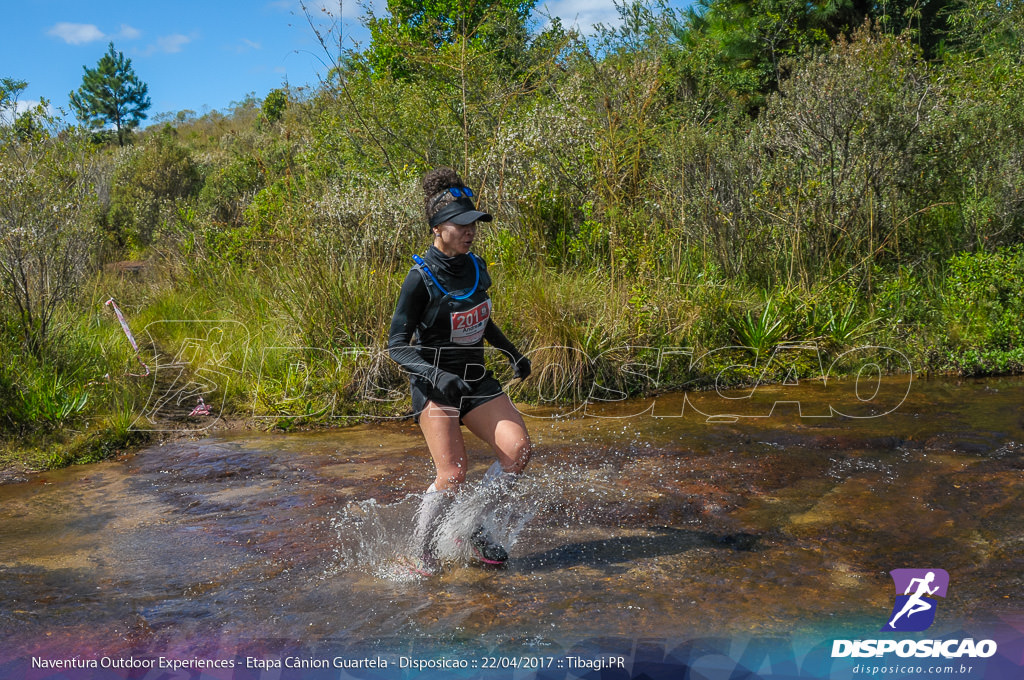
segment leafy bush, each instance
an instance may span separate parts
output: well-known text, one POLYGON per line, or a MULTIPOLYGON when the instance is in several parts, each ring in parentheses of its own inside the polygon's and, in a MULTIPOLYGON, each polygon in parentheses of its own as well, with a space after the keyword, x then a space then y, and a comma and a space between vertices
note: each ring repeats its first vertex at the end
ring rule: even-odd
POLYGON ((42 355, 58 307, 71 298, 88 273, 96 239, 91 217, 98 202, 95 188, 95 152, 83 137, 72 133, 24 142, 10 139, 12 128, 0 126, 0 314, 10 313, 19 323, 24 345, 33 354, 42 355))
POLYGON ((967 346, 1006 349, 1024 344, 1024 284, 1024 248, 1018 247, 991 252, 966 253, 950 259, 945 288, 944 310, 951 341, 967 346))
POLYGON ((178 143, 174 129, 167 125, 163 130, 147 139, 146 143, 122 155, 114 176, 109 212, 106 218, 112 245, 119 249, 127 248, 137 254, 152 243, 159 228, 174 218, 181 202, 195 194, 200 186, 199 170, 188 149, 178 143))
POLYGON ((206 211, 212 224, 226 227, 236 227, 241 224, 244 211, 264 183, 264 178, 256 159, 249 157, 242 157, 233 160, 227 164, 208 173, 198 196, 199 203, 206 211))
POLYGON ((306 247, 337 263, 357 263, 370 268, 388 272, 407 268, 408 256, 429 242, 429 233, 422 210, 422 195, 417 178, 410 173, 396 181, 390 178, 352 173, 347 179, 324 190, 311 207, 310 228, 305 235, 306 247))
POLYGON ((264 99, 261 109, 261 114, 264 119, 271 123, 278 122, 282 118, 289 103, 287 92, 281 89, 275 89, 270 91, 264 99))
POLYGON ((899 231, 911 215, 929 206, 916 195, 921 189, 912 182, 928 151, 921 127, 939 104, 938 91, 915 46, 907 39, 880 35, 861 28, 850 41, 840 38, 829 51, 794 65, 793 75, 781 83, 779 95, 769 102, 761 127, 770 160, 764 169, 765 193, 757 198, 757 211, 786 219, 778 233, 783 240, 775 245, 791 255, 805 282, 813 280, 817 272, 830 272, 838 266, 859 268, 867 274, 874 262, 890 253, 898 258, 899 248, 918 247, 899 231))

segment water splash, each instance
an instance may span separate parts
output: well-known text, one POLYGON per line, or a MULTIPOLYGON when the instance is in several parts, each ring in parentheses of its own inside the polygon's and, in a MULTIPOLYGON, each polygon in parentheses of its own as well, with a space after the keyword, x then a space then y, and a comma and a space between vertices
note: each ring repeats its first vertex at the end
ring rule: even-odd
MULTIPOLYGON (((514 548, 524 529, 537 515, 557 513, 567 528, 570 524, 586 522, 606 502, 622 496, 611 480, 616 473, 609 467, 590 469, 574 466, 544 470, 542 475, 525 474, 511 481, 467 483, 441 518, 434 540, 434 554, 441 565, 473 564, 474 556, 468 538, 481 526, 514 557, 514 548)), ((412 494, 397 502, 386 505, 373 499, 351 502, 330 522, 337 539, 335 553, 337 570, 341 572, 359 571, 387 581, 415 580, 421 577, 408 569, 412 526, 423 496, 412 494)))
POLYGON ((412 496, 392 504, 382 504, 373 499, 351 502, 341 510, 340 514, 331 520, 331 527, 338 539, 334 551, 336 572, 364 572, 389 580, 397 580, 389 572, 397 562, 403 545, 400 539, 408 531, 409 519, 415 510, 417 500, 412 496))
POLYGON ((442 519, 435 538, 435 553, 440 562, 464 562, 472 560, 473 554, 467 538, 482 526, 493 540, 511 552, 523 528, 543 507, 543 496, 531 488, 533 479, 520 479, 510 483, 483 483, 474 485, 458 495, 451 507, 442 519))

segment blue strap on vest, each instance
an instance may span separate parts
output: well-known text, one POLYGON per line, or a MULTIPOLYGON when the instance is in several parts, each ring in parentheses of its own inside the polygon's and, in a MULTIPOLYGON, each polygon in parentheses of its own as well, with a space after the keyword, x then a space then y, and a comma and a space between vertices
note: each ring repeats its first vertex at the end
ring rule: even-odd
POLYGON ((421 329, 429 328, 433 324, 442 305, 448 300, 463 300, 472 296, 476 291, 480 282, 480 270, 478 261, 476 256, 471 254, 476 274, 476 278, 472 289, 466 294, 454 296, 441 285, 425 261, 418 255, 414 253, 413 258, 415 264, 413 268, 419 272, 425 283, 429 297, 429 301, 419 324, 421 329), (435 286, 438 292, 434 291, 435 286))
POLYGON ((479 285, 480 277, 480 269, 475 255, 470 254, 474 266, 475 274, 475 281, 473 286, 468 293, 456 296, 451 294, 443 287, 429 268, 427 264, 417 253, 412 256, 415 263, 421 268, 421 272, 425 272, 445 297, 449 297, 454 300, 462 300, 467 299, 475 293, 479 285))

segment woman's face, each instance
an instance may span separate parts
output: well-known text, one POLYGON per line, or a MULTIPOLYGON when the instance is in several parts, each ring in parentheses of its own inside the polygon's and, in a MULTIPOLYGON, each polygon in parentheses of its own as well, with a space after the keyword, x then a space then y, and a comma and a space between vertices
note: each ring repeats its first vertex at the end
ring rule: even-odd
POLYGON ((446 255, 451 256, 468 253, 475 238, 476 230, 476 223, 460 226, 450 222, 444 222, 435 229, 435 246, 446 255))

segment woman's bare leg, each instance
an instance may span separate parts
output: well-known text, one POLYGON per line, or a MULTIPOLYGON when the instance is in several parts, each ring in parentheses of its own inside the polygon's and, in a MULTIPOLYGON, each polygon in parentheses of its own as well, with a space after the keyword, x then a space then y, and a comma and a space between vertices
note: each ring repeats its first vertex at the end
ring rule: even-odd
POLYGON ((419 424, 424 436, 436 469, 436 477, 434 484, 437 491, 455 490, 465 482, 467 465, 465 445, 459 421, 458 409, 428 401, 419 417, 419 424))
POLYGON ((508 558, 506 548, 497 541, 488 526, 497 508, 507 503, 516 478, 524 469, 529 461, 532 450, 532 445, 521 416, 505 394, 474 409, 464 416, 463 421, 474 434, 489 444, 494 452, 501 470, 500 474, 493 474, 493 467, 485 477, 485 484, 488 488, 489 498, 480 515, 480 525, 470 537, 470 543, 477 555, 483 562, 495 565, 503 565, 508 558))
POLYGON ((472 433, 490 445, 504 472, 517 474, 523 471, 528 463, 532 452, 532 444, 521 414, 514 407, 507 395, 502 395, 477 407, 464 416, 463 422, 472 433))
POLYGON ((428 401, 419 418, 419 423, 435 466, 436 473, 435 480, 424 494, 415 518, 413 531, 410 541, 410 548, 416 571, 424 576, 437 570, 434 554, 436 533, 458 489, 465 482, 466 461, 465 446, 458 418, 458 410, 428 401))

